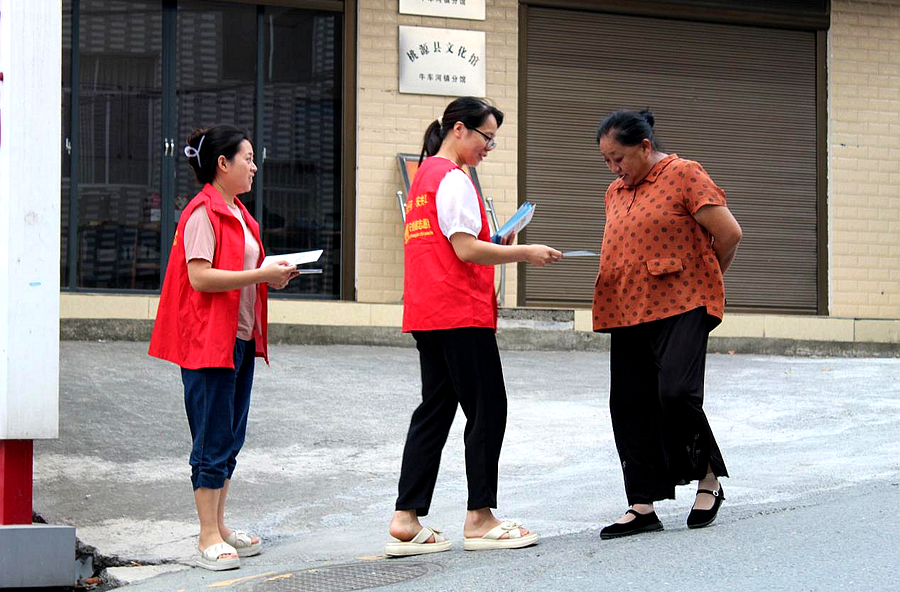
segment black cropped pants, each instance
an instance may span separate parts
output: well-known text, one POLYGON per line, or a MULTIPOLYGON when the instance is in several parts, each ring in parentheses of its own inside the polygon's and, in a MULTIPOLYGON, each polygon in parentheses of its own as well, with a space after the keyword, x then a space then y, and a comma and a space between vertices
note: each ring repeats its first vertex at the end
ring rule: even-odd
POLYGON ((460 328, 444 330, 413 332, 420 358, 422 385, 422 402, 413 413, 403 455, 396 510, 415 510, 420 517, 428 514, 438 474, 442 451, 459 404, 467 418, 464 434, 466 471, 468 486, 467 510, 497 506, 498 464, 506 425, 507 401, 499 353, 493 328, 460 328))
POLYGON ((676 316, 611 331, 611 374, 610 409, 614 434, 623 472, 628 504, 649 503, 675 497, 675 486, 704 478, 710 466, 715 476, 727 476, 727 470, 703 409, 706 348, 711 325, 705 306, 676 316))

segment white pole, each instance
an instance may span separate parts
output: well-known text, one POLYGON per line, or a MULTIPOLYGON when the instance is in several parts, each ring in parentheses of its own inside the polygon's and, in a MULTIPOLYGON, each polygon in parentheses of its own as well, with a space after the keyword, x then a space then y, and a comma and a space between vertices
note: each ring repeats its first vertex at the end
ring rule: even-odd
POLYGON ((0 588, 59 586, 75 585, 75 528, 32 523, 32 489, 33 439, 58 438, 60 236, 62 7, 61 0, 0 0, 0 225, 0 549, 15 549, 14 553, 0 553, 0 588))
POLYGON ((61 118, 61 0, 26 2, 19 0, 0 0, 0 70, 4 74, 0 86, 0 440, 31 440, 58 437, 58 396, 60 248, 61 118))

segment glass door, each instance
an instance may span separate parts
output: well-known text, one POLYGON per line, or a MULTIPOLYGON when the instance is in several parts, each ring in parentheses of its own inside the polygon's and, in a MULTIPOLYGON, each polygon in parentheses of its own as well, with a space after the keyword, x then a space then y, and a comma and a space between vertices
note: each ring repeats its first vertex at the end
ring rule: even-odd
POLYGON ((253 192, 239 197, 262 226, 263 246, 272 254, 322 248, 322 275, 299 277, 283 292, 317 298, 340 299, 342 199, 342 108, 343 12, 285 7, 298 2, 279 0, 279 7, 232 0, 62 0, 64 23, 62 88, 62 286, 72 289, 131 291, 158 291, 180 212, 200 188, 182 150, 193 129, 224 122, 245 128, 254 142, 258 171, 253 192))
POLYGON ((323 275, 305 275, 292 280, 285 292, 325 298, 339 298, 341 271, 341 80, 342 14, 266 6, 263 25, 263 156, 263 242, 270 255, 323 248, 323 256, 316 265, 324 270, 323 275))
MULTIPOLYGON (((172 214, 176 223, 184 207, 202 187, 198 182, 183 153, 183 148, 193 130, 217 123, 232 124, 249 131, 253 139, 255 110, 256 56, 256 6, 235 3, 182 0, 177 3, 177 47, 175 62, 175 113, 174 206, 172 214)), ((253 198, 251 193, 238 198, 252 211, 253 198)))
POLYGON ((78 200, 75 244, 78 260, 75 282, 76 287, 155 290, 159 288, 161 189, 160 185, 161 111, 162 83, 161 74, 162 14, 159 0, 136 0, 126 3, 97 0, 79 0, 78 69, 77 73, 78 97, 77 121, 71 122, 78 130, 72 166, 77 168, 77 187, 71 187, 78 200))
POLYGON ((77 179, 73 179, 71 161, 73 141, 77 141, 73 136, 73 132, 77 132, 77 127, 72 126, 73 93, 72 84, 73 57, 72 38, 78 39, 77 29, 72 25, 78 22, 77 15, 73 14, 72 0, 62 0, 62 70, 61 74, 62 84, 61 125, 62 139, 61 178, 61 225, 60 282, 62 287, 70 287, 69 264, 70 260, 70 225, 77 233, 77 224, 73 223, 70 210, 72 206, 71 195, 73 184, 77 185, 77 179))

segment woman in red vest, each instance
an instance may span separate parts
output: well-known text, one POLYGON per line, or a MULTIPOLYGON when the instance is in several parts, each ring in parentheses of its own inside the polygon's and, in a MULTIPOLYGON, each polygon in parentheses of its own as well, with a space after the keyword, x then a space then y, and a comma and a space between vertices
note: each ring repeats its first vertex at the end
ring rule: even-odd
POLYGON ((419 167, 410 189, 405 230, 405 270, 403 332, 411 332, 419 350, 422 380, 422 400, 412 417, 404 451, 395 512, 388 531, 396 540, 385 545, 388 556, 414 555, 448 550, 452 544, 436 530, 422 526, 418 518, 428 513, 438 472, 441 454, 459 403, 466 415, 465 446, 468 500, 464 531, 465 550, 517 548, 533 544, 539 537, 516 522, 497 520, 490 509, 496 507, 498 462, 506 424, 506 395, 496 338, 497 304, 494 289, 494 265, 524 261, 540 266, 559 260, 561 253, 544 245, 500 245, 492 243, 485 210, 473 183, 461 167, 478 165, 496 145, 495 137, 504 114, 479 98, 463 97, 452 102, 426 132, 419 167))
POLYGON ((195 500, 200 523, 198 566, 215 571, 238 568, 241 558, 260 553, 260 538, 227 528, 224 523, 225 502, 236 459, 245 439, 255 356, 267 358, 267 285, 280 290, 296 275, 294 266, 281 262, 260 268, 264 255, 257 223, 236 196, 250 191, 256 170, 248 133, 229 125, 215 125, 192 133, 184 152, 203 188, 182 211, 173 243, 148 353, 181 366, 187 414, 193 442, 190 460, 195 500))

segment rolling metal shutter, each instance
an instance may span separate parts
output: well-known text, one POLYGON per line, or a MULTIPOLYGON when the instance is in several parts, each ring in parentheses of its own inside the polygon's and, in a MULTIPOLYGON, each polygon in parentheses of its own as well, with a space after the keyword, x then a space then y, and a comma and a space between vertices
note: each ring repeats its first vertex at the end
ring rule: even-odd
MULTIPOLYGON (((664 151, 700 162, 726 194, 729 206, 745 232, 735 263, 725 278, 729 308, 790 311, 816 313, 818 304, 817 201, 816 32, 799 31, 528 7, 525 22, 523 128, 524 176, 519 180, 526 199, 538 205, 524 238, 529 242, 548 244, 562 250, 587 249, 599 252, 604 224, 603 195, 613 177, 601 159, 594 135, 600 120, 612 110, 650 108, 656 117, 656 131, 664 151)), ((545 268, 521 267, 520 290, 526 305, 544 303, 589 305, 599 261, 598 257, 571 259, 545 268)))

